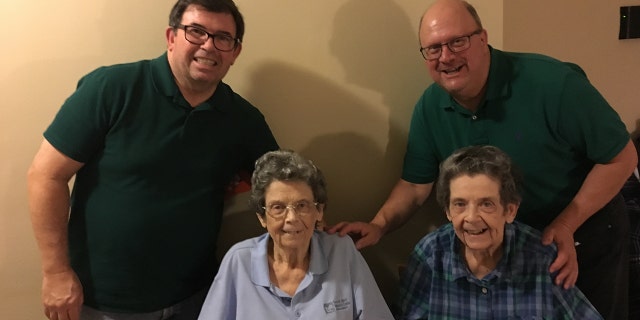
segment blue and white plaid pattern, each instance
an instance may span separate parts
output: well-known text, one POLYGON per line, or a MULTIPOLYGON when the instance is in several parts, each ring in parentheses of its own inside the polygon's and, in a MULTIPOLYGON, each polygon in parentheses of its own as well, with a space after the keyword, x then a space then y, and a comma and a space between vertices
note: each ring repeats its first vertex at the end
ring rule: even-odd
POLYGON ((518 222, 505 225, 504 254, 496 269, 482 279, 477 279, 470 272, 459 254, 461 243, 457 239, 451 224, 445 225, 421 239, 412 252, 406 270, 401 279, 398 305, 401 313, 395 317, 398 319, 440 319, 459 320, 482 319, 603 319, 583 294, 576 287, 566 290, 553 284, 553 276, 547 270, 557 254, 555 246, 543 246, 539 231, 518 222))

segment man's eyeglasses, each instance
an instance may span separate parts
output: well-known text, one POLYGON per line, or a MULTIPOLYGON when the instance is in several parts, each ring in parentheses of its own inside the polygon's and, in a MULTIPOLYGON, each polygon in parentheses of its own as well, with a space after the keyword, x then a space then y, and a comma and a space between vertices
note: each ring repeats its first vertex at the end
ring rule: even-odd
POLYGON ((196 26, 186 25, 180 24, 174 27, 184 30, 185 38, 187 41, 195 45, 201 45, 205 43, 209 38, 213 38, 213 43, 215 48, 221 51, 227 52, 231 51, 236 48, 236 47, 240 41, 239 39, 231 37, 230 35, 222 33, 214 34, 208 32, 202 28, 196 26))
POLYGON ((306 200, 302 200, 295 203, 290 204, 286 205, 282 203, 274 203, 270 204, 265 207, 262 207, 266 212, 269 215, 273 218, 278 220, 283 219, 286 215, 289 209, 301 216, 304 217, 316 211, 318 203, 316 202, 310 202, 306 200))
POLYGON ((437 44, 426 47, 420 48, 420 52, 425 60, 434 60, 440 58, 441 54, 442 54, 443 46, 447 46, 451 52, 456 53, 464 51, 470 47, 470 40, 471 36, 479 34, 482 32, 482 28, 467 35, 462 36, 449 41, 445 43, 437 44))

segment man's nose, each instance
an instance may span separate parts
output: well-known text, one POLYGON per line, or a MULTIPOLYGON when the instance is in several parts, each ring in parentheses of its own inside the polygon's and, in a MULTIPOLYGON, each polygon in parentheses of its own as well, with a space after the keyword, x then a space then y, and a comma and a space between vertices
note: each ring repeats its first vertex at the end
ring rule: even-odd
POLYGON ((439 60, 443 62, 450 61, 454 57, 456 53, 452 52, 448 45, 443 45, 441 48, 441 54, 439 58, 439 60))

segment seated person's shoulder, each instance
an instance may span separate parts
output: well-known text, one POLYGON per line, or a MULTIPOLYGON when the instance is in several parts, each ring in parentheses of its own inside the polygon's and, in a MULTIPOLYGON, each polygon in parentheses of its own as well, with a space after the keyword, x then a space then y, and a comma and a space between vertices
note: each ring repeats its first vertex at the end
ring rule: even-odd
POLYGON ((422 250, 437 251, 445 250, 446 251, 450 250, 452 246, 452 242, 455 241, 456 237, 451 223, 447 223, 439 227, 435 230, 426 234, 425 236, 420 239, 416 245, 416 248, 421 248, 422 250))
POLYGON ((225 256, 235 256, 250 255, 252 250, 257 247, 270 236, 266 233, 262 235, 257 237, 247 239, 239 242, 230 247, 225 256))
POLYGON ((348 236, 339 236, 336 232, 335 234, 331 234, 321 231, 317 231, 313 234, 324 247, 339 247, 346 248, 353 247, 355 250, 355 246, 352 238, 348 236))
POLYGON ((557 254, 557 248, 555 244, 545 245, 542 242, 542 233, 538 230, 526 224, 516 221, 511 224, 514 229, 516 234, 516 247, 518 251, 524 254, 537 256, 538 257, 546 257, 549 259, 554 259, 557 254))

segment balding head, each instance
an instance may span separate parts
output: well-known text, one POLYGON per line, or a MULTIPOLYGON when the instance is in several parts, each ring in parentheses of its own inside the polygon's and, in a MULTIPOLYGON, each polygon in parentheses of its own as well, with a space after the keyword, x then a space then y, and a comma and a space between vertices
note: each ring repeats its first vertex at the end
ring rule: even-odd
POLYGON ((422 28, 422 25, 425 20, 433 22, 433 20, 439 17, 447 16, 447 12, 449 13, 448 16, 455 12, 461 15, 465 10, 473 20, 477 29, 483 29, 482 23, 480 18, 475 8, 470 4, 466 1, 456 0, 438 0, 429 6, 423 15, 420 20, 419 27, 419 33, 422 28))
POLYGON ((490 57, 487 33, 483 28, 476 10, 467 1, 455 0, 438 0, 427 9, 421 20, 419 33, 420 47, 424 48, 425 52, 436 52, 426 63, 432 79, 464 107, 470 110, 475 111, 484 94, 490 63, 490 57))

